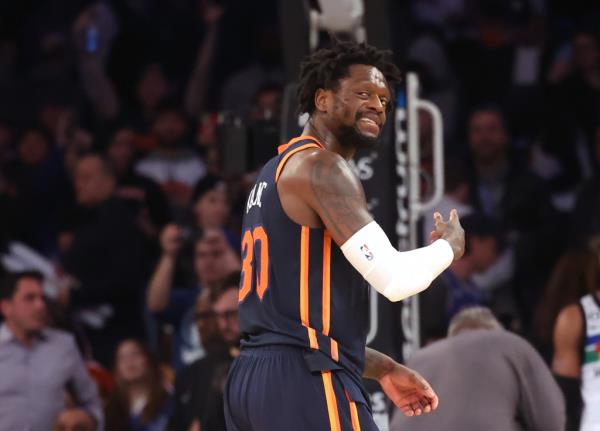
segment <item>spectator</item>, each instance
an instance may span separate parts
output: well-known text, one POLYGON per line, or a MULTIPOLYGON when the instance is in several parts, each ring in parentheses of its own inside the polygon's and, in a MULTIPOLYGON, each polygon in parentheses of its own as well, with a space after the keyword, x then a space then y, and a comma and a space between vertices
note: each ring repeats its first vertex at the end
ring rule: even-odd
POLYGON ((8 185, 14 195, 15 210, 18 214, 16 237, 44 254, 49 255, 55 252, 54 243, 59 224, 58 219, 60 206, 65 204, 67 197, 68 184, 59 153, 52 149, 49 136, 42 129, 30 128, 23 133, 19 140, 17 150, 17 159, 3 167, 8 185))
POLYGON ((472 204, 476 209, 498 220, 505 233, 508 247, 513 249, 516 264, 513 285, 515 296, 523 322, 528 330, 532 310, 548 275, 542 268, 549 268, 557 257, 561 236, 555 235, 557 226, 556 213, 552 207, 549 194, 543 182, 538 177, 520 166, 517 158, 511 159, 508 131, 501 112, 496 108, 488 106, 476 109, 470 117, 468 134, 473 164, 471 175, 472 204))
POLYGON ((497 222, 489 217, 478 214, 471 214, 461 218, 461 223, 465 231, 465 252, 462 258, 456 261, 434 281, 432 288, 420 293, 422 340, 424 344, 444 337, 447 330, 447 326, 455 314, 465 307, 487 304, 491 298, 473 280, 473 274, 484 272, 492 266, 498 257, 501 244, 499 227, 497 222))
POLYGON ((138 162, 135 168, 136 172, 154 180, 161 185, 167 195, 172 206, 180 211, 186 208, 191 201, 193 187, 199 179, 205 175, 206 167, 203 161, 190 147, 186 146, 186 141, 188 133, 188 122, 183 112, 175 106, 169 105, 163 105, 159 110, 152 125, 152 133, 157 142, 157 147, 145 158, 138 162))
POLYGON ((553 333, 557 317, 562 309, 570 305, 577 304, 582 297, 596 289, 593 284, 595 278, 594 274, 598 267, 597 256, 584 248, 573 248, 566 251, 559 259, 554 267, 543 294, 536 310, 535 333, 534 331, 535 340, 539 343, 538 348, 544 357, 550 361, 552 356, 553 333))
POLYGON ((206 340, 199 340, 196 326, 193 322, 193 309, 190 305, 202 290, 213 291, 231 271, 240 270, 240 263, 238 255, 228 244, 222 232, 214 229, 205 231, 200 238, 194 242, 194 265, 195 279, 193 285, 183 286, 177 286, 174 282, 176 259, 182 244, 181 237, 182 231, 178 226, 170 224, 166 226, 161 235, 162 254, 151 278, 146 297, 146 305, 151 313, 161 313, 156 315, 160 321, 175 324, 177 335, 174 364, 177 368, 181 363, 187 364, 201 357, 205 354, 202 346, 206 340))
POLYGON ((545 107, 546 108, 544 149, 558 160, 561 167, 561 181, 570 187, 592 175, 594 137, 600 112, 600 44, 594 23, 592 30, 580 29, 574 34, 570 43, 560 47, 550 68, 548 75, 548 84, 545 107))
POLYGON ((222 103, 221 107, 224 111, 231 112, 244 119, 248 118, 254 97, 265 84, 270 83, 282 84, 283 78, 283 73, 281 65, 279 39, 276 29, 269 23, 263 23, 254 30, 256 34, 253 40, 255 52, 254 61, 241 70, 231 76, 224 85, 223 92, 221 99, 222 103))
POLYGON ((7 431, 26 429, 34 431, 46 431, 51 429, 59 412, 64 408, 65 392, 70 391, 77 403, 78 416, 86 416, 93 420, 101 431, 103 427, 103 416, 95 385, 87 373, 83 362, 72 336, 62 331, 47 328, 47 311, 42 291, 42 276, 34 272, 22 272, 8 275, 1 286, 0 295, 0 309, 5 320, 0 326, 0 406, 0 430, 7 431))
POLYGON ((61 240, 65 248, 62 258, 64 269, 80 281, 81 288, 70 291, 70 304, 86 327, 95 358, 106 367, 110 363, 112 354, 119 340, 128 336, 141 336, 143 332, 141 313, 142 309, 141 303, 142 293, 145 282, 145 256, 143 237, 136 227, 134 217, 127 204, 115 197, 116 179, 114 170, 105 159, 97 155, 88 155, 78 161, 75 176, 75 189, 80 211, 80 216, 71 231, 63 234, 61 240))
POLYGON ((169 431, 188 431, 191 427, 195 426, 204 431, 209 430, 217 431, 225 429, 222 398, 225 378, 232 361, 239 353, 240 329, 237 315, 239 282, 240 275, 239 272, 230 275, 212 297, 212 313, 217 322, 219 334, 225 342, 225 347, 208 350, 207 355, 182 369, 178 374, 175 385, 174 407, 169 424, 169 431))
POLYGON ((576 303, 572 303, 563 308, 556 319, 553 336, 554 344, 554 353, 552 363, 552 368, 563 391, 567 402, 568 424, 568 431, 576 430, 587 431, 600 427, 600 390, 598 383, 600 376, 600 268, 600 239, 596 238, 590 245, 592 258, 588 259, 585 272, 580 273, 589 291, 576 303))
POLYGON ((239 249, 240 245, 239 235, 237 235, 227 228, 229 221, 231 209, 228 192, 227 184, 223 178, 212 175, 208 175, 197 183, 194 189, 192 202, 193 202, 194 229, 200 232, 212 229, 217 229, 222 230, 230 246, 235 250, 239 249))
POLYGON ((80 409, 70 408, 64 410, 60 413, 54 426, 53 431, 96 431, 96 425, 93 420, 93 419, 80 409))
POLYGON ((149 238, 156 239, 161 229, 167 222, 169 218, 168 205, 165 195, 156 182, 134 172, 133 166, 135 155, 134 131, 124 128, 118 130, 114 135, 107 149, 107 156, 115 168, 117 179, 116 196, 131 202, 137 215, 137 223, 139 228, 149 238))
POLYGON ((469 203, 471 193, 469 181, 464 164, 457 158, 447 158, 445 162, 444 173, 444 194, 442 198, 430 214, 423 217, 423 239, 429 238, 430 233, 435 230, 433 219, 433 212, 436 211, 445 214, 449 213, 451 209, 456 209, 461 219, 473 211, 469 203))
POLYGON ((120 342, 115 355, 115 375, 116 387, 109 399, 106 409, 106 419, 107 429, 113 431, 165 431, 171 404, 170 394, 165 387, 159 362, 153 358, 150 352, 141 342, 131 339, 120 342))
POLYGON ((525 340, 504 330, 489 309, 480 307, 465 309, 454 317, 450 324, 448 338, 427 346, 411 356, 406 365, 414 369, 425 377, 436 391, 441 401, 437 410, 432 414, 409 418, 396 411, 390 426, 390 431, 432 430, 443 429, 467 431, 505 431, 526 429, 533 431, 563 431, 565 422, 564 400, 548 368, 539 355, 525 340))
POLYGON ((596 129, 594 140, 594 159, 595 163, 594 170, 594 175, 582 184, 578 192, 571 222, 572 242, 576 245, 584 245, 591 235, 600 235, 600 124, 596 129))

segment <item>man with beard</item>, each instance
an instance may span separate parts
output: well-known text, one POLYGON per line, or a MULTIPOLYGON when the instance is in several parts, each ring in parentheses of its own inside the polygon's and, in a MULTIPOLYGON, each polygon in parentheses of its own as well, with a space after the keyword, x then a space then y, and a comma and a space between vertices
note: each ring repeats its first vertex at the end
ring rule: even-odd
POLYGON ((390 59, 392 54, 364 44, 338 42, 332 48, 316 51, 302 64, 299 83, 300 110, 310 115, 302 135, 279 148, 279 155, 270 160, 261 171, 245 205, 242 235, 242 274, 239 293, 239 319, 242 336, 240 356, 235 360, 230 371, 224 397, 227 430, 358 430, 376 430, 361 377, 378 380, 386 393, 405 415, 411 416, 434 410, 438 403, 436 394, 421 376, 385 355, 366 347, 367 282, 390 300, 398 301, 425 289, 464 250, 464 234, 454 209, 446 222, 436 213, 431 246, 403 253, 397 251, 368 211, 362 186, 347 164, 357 149, 374 146, 391 107, 392 89, 400 74, 390 59))

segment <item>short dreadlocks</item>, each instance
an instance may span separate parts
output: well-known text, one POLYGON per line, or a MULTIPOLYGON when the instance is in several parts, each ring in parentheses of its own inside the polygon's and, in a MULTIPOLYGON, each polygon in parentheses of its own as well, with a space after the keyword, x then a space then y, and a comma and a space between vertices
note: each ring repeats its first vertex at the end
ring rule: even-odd
MULTIPOLYGON (((299 102, 299 113, 313 113, 315 109, 314 99, 315 92, 320 88, 336 91, 339 84, 339 80, 349 76, 349 66, 360 64, 374 66, 382 72, 386 80, 393 99, 394 86, 401 81, 400 71, 392 59, 393 53, 388 50, 380 50, 365 43, 358 43, 350 41, 335 41, 332 47, 316 51, 307 57, 301 64, 297 95, 299 102)), ((388 108, 393 105, 389 103, 388 108)))

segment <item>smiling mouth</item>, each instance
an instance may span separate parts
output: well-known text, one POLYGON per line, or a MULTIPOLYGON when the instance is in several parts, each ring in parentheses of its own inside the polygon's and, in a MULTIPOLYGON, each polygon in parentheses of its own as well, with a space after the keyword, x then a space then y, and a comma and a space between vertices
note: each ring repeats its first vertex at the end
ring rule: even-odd
POLYGON ((358 120, 364 125, 366 129, 369 129, 366 131, 371 131, 376 134, 378 134, 380 130, 380 125, 374 120, 370 118, 366 117, 362 117, 358 120))

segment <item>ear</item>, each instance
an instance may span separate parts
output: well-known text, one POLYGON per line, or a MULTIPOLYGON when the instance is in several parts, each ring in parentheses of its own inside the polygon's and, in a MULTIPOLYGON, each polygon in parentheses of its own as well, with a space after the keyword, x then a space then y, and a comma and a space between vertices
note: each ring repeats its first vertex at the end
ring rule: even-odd
POLYGON ((323 113, 327 113, 330 109, 330 105, 332 100, 332 94, 331 90, 324 89, 319 87, 315 93, 314 103, 316 110, 323 113))

